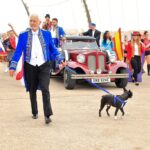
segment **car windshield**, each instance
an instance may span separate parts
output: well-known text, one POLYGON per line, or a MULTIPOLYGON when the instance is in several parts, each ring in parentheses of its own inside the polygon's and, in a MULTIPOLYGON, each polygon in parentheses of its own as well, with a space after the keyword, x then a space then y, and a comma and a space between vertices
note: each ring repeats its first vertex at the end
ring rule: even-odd
POLYGON ((63 44, 62 49, 73 50, 79 50, 77 49, 82 50, 88 50, 86 49, 91 50, 99 49, 98 48, 96 41, 74 41, 71 40, 67 41, 63 44))

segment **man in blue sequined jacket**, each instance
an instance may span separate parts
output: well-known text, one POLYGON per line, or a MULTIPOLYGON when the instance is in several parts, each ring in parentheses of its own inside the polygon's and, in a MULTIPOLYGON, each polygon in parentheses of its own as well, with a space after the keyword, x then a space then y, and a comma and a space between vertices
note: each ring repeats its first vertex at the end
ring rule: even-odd
POLYGON ((45 119, 45 123, 47 124, 51 122, 51 120, 50 116, 53 114, 50 102, 50 94, 49 90, 50 76, 50 62, 52 57, 60 63, 63 63, 63 59, 64 59, 57 50, 52 40, 51 33, 48 31, 43 30, 39 28, 40 22, 38 15, 31 15, 30 20, 30 28, 28 29, 24 32, 19 35, 17 48, 12 59, 9 72, 10 76, 14 76, 16 70, 17 64, 22 54, 23 54, 24 70, 24 75, 25 85, 27 89, 29 92, 31 102, 32 116, 33 120, 38 118, 38 112, 37 103, 36 92, 38 88, 41 89, 43 98, 43 104, 45 119))

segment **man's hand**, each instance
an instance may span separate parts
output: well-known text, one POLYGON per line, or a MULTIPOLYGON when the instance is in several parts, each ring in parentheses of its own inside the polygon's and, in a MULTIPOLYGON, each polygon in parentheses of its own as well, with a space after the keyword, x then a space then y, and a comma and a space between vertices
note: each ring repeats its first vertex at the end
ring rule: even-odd
POLYGON ((10 52, 12 50, 8 48, 7 51, 10 52))
POLYGON ((15 70, 9 70, 9 74, 12 78, 14 76, 15 72, 15 70))
POLYGON ((66 41, 66 37, 62 37, 62 41, 65 42, 66 41))

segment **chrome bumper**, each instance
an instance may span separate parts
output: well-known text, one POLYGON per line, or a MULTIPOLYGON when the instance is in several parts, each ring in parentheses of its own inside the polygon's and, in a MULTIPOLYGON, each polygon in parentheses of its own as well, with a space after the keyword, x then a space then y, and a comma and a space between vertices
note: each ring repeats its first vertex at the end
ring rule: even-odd
POLYGON ((91 79, 106 78, 110 78, 114 79, 121 78, 127 78, 130 76, 127 74, 72 74, 71 77, 73 79, 91 79))

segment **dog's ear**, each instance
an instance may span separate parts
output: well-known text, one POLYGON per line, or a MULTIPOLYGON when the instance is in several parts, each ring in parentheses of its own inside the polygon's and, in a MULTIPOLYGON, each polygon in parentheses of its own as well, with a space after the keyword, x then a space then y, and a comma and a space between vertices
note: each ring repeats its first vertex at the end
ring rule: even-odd
POLYGON ((130 89, 129 92, 133 94, 133 93, 130 89))
POLYGON ((125 87, 123 88, 124 92, 127 92, 127 89, 125 87))
POLYGON ((129 89, 130 97, 134 96, 133 95, 133 92, 130 90, 129 89))

